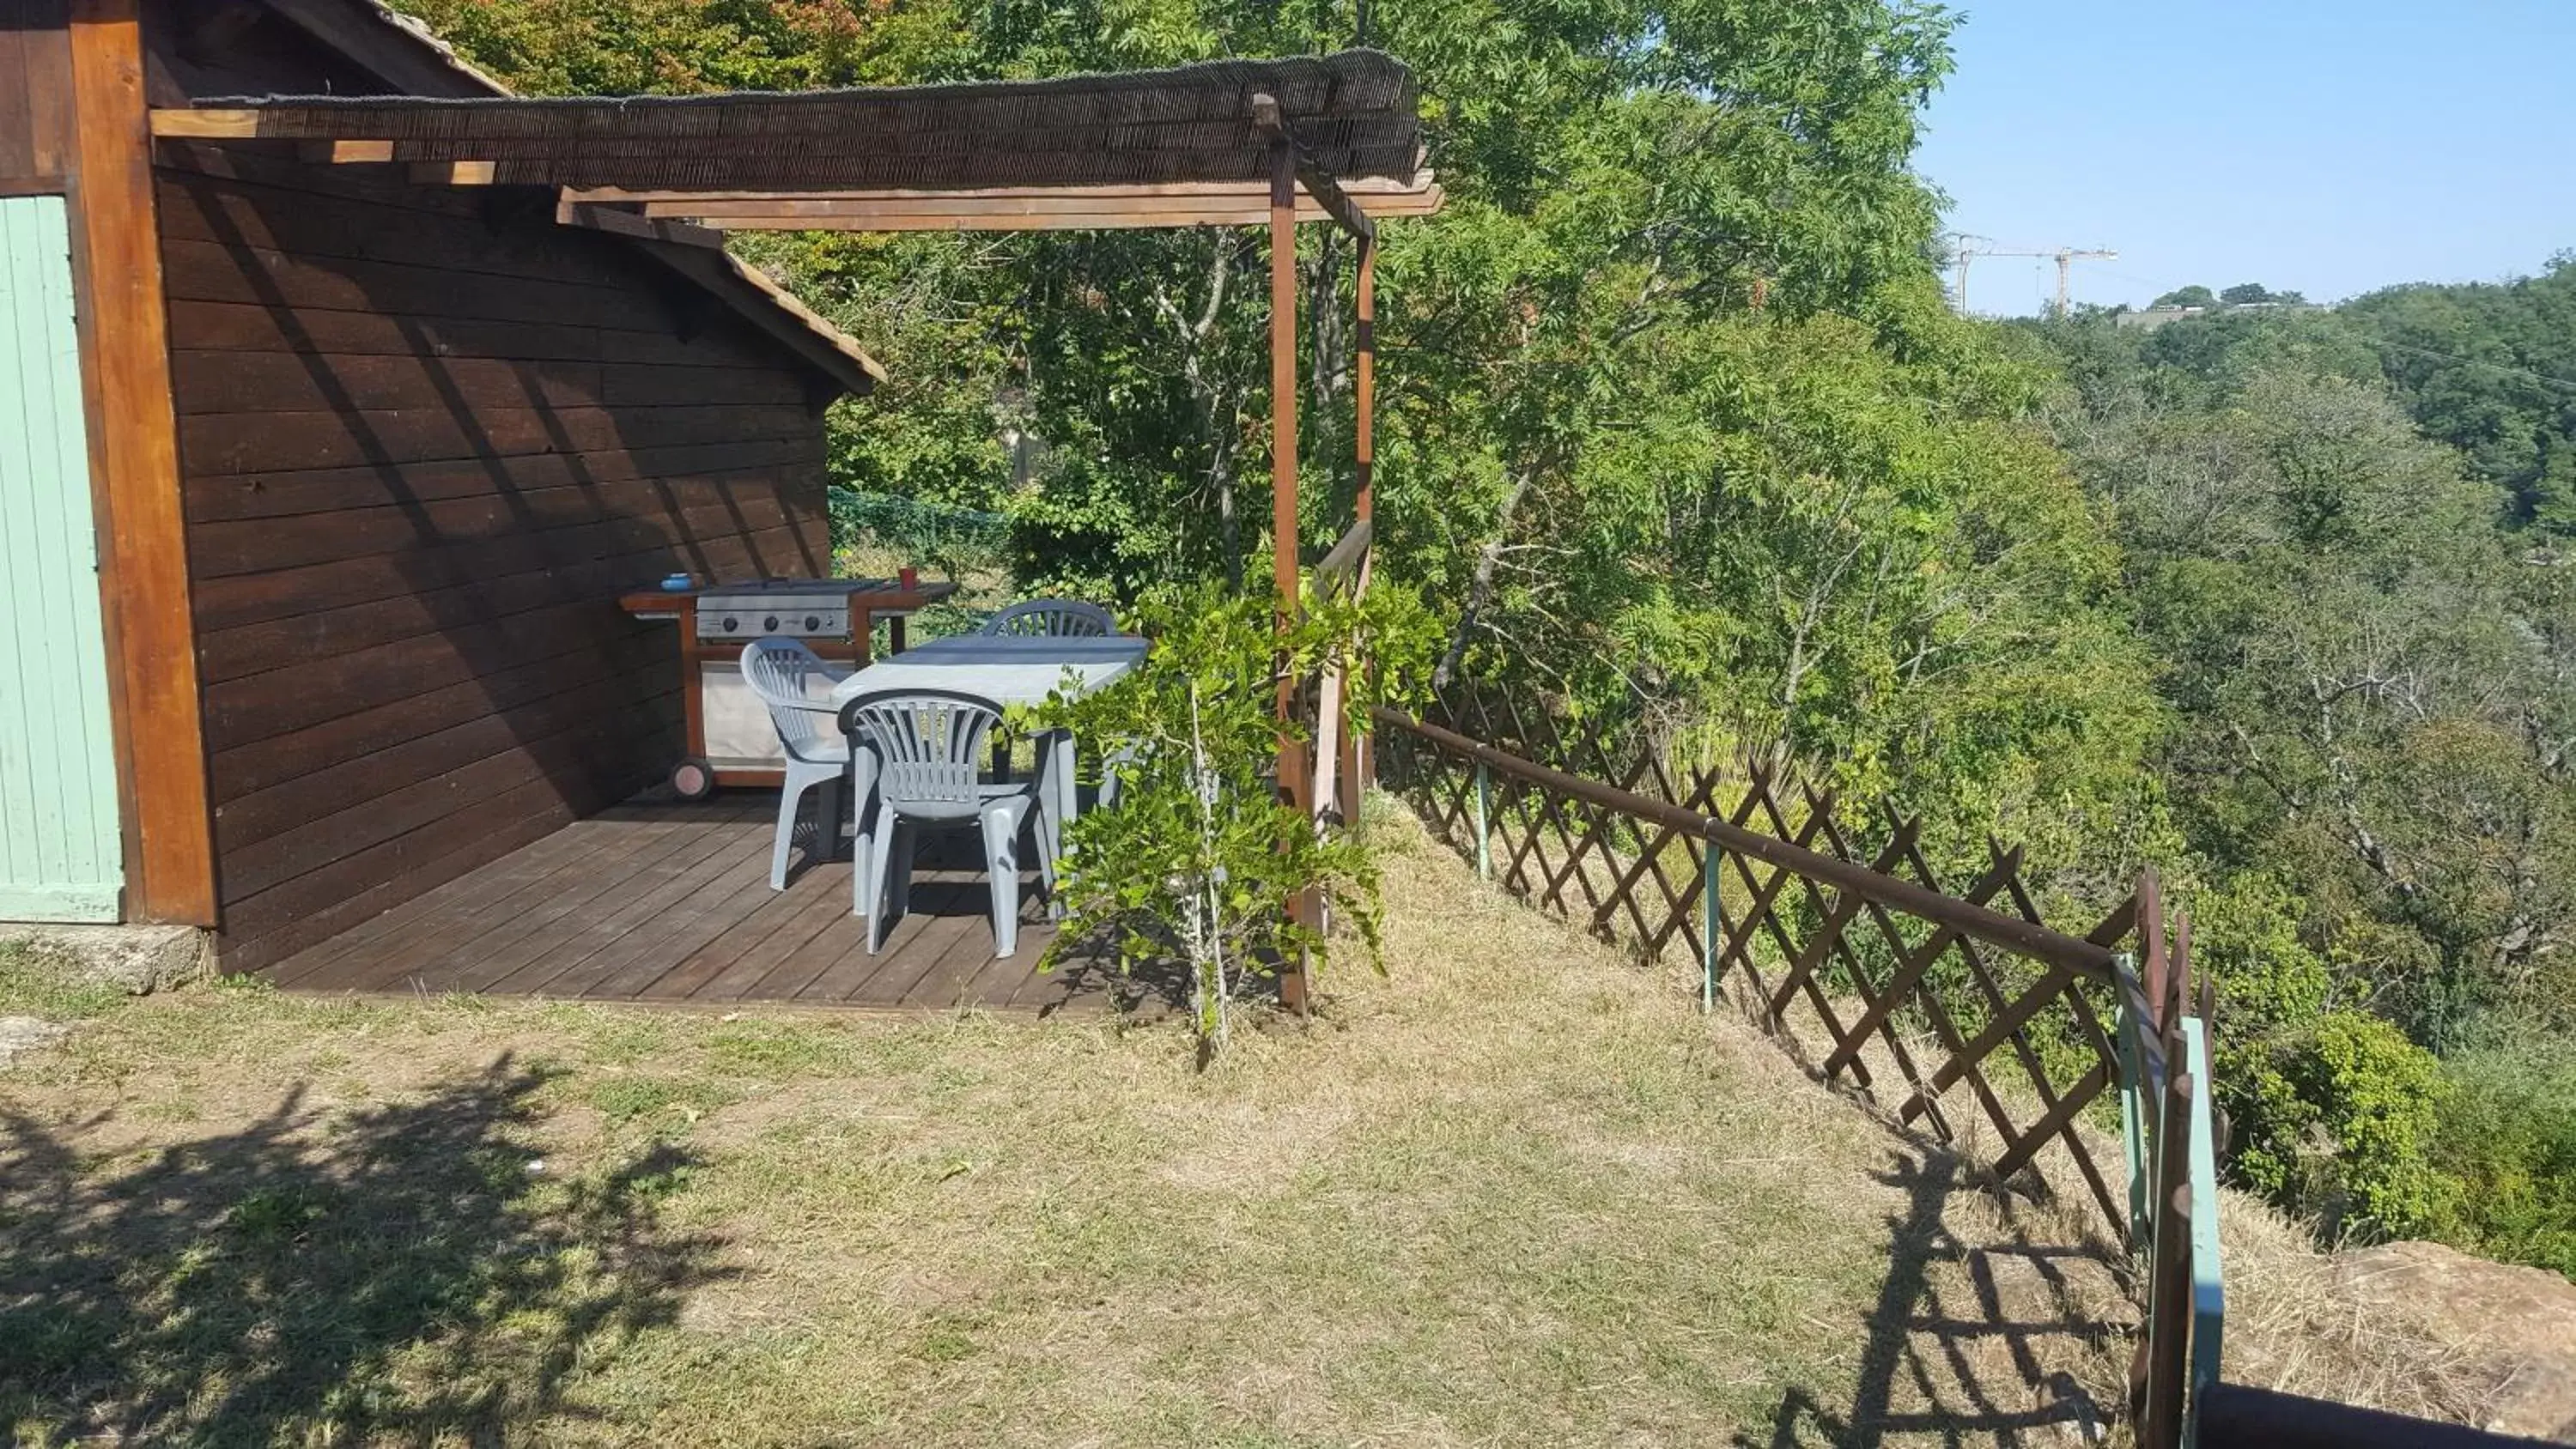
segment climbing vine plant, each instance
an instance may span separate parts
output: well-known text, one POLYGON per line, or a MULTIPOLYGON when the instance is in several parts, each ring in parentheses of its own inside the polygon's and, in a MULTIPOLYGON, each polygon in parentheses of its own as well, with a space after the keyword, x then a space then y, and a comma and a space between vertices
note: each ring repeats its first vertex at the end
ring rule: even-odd
MULTIPOLYGON (((1291 899, 1310 892, 1326 918, 1346 926, 1373 966, 1380 963, 1378 875, 1366 841, 1354 830, 1326 828, 1277 798, 1273 778, 1283 727, 1274 710, 1282 674, 1311 682, 1337 670, 1349 681, 1338 708, 1357 726, 1373 704, 1407 701, 1425 679, 1438 632, 1415 595, 1382 585, 1357 600, 1308 593, 1287 633, 1276 632, 1274 600, 1199 586, 1160 594, 1140 611, 1153 647, 1142 666, 1107 689, 1074 700, 1057 695, 1035 720, 1103 744, 1102 791, 1110 806, 1086 813, 1068 827, 1059 889, 1069 915, 1047 964, 1077 945, 1112 944, 1122 969, 1184 968, 1203 1061, 1226 1045, 1237 1003, 1247 989, 1302 953, 1319 961, 1336 949, 1331 935, 1284 908, 1291 899)), ((1312 729, 1295 722, 1283 728, 1302 748, 1311 747, 1312 729)))

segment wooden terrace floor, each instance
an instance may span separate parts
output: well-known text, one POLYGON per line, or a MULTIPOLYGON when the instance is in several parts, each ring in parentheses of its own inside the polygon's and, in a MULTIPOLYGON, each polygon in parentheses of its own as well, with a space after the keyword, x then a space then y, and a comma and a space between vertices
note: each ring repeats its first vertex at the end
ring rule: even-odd
POLYGON ((852 915, 848 852, 792 875, 786 892, 771 892, 766 880, 777 795, 739 790, 696 805, 647 796, 572 825, 270 968, 265 974, 283 989, 310 993, 421 994, 471 993, 700 1006, 772 1003, 917 1011, 972 1005, 1001 1012, 1160 1011, 1168 994, 1099 960, 1072 960, 1041 976, 1037 960, 1054 937, 1033 872, 1024 877, 1018 952, 995 959, 985 885, 969 838, 943 832, 926 838, 907 913, 875 954, 867 953, 864 922, 852 915))

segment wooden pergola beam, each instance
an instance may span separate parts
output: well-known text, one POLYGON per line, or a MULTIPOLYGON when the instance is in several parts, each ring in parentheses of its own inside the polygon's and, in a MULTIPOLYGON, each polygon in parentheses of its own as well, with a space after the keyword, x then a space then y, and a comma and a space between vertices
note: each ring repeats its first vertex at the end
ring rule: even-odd
MULTIPOLYGON (((567 189, 573 200, 588 202, 704 204, 771 201, 880 202, 1077 197, 1128 200, 1189 198, 1252 202, 1266 206, 1271 192, 1266 178, 1258 181, 1215 181, 1059 184, 947 188, 858 187, 791 191, 775 189, 634 189, 610 187, 567 189)), ((1343 184, 1345 191, 1372 204, 1417 204, 1436 191, 1434 174, 1426 169, 1410 180, 1375 177, 1356 178, 1343 184)))
MULTIPOLYGON (((933 231, 938 230, 1035 231, 1265 225, 1271 218, 1268 187, 1200 185, 1149 187, 1016 188, 960 192, 740 193, 709 197, 658 191, 637 197, 599 190, 567 193, 578 200, 640 205, 644 217, 684 219, 719 230, 933 231)), ((1368 195, 1371 210, 1386 217, 1434 215, 1445 199, 1439 186, 1427 183, 1411 188, 1384 187, 1368 195)), ((1298 222, 1337 220, 1322 201, 1307 194, 1296 201, 1298 222)))
POLYGON ((1300 183, 1319 208, 1364 245, 1375 241, 1375 229, 1370 215, 1327 173, 1316 167, 1301 165, 1297 172, 1300 183))
MULTIPOLYGON (((642 205, 647 215, 711 220, 737 216, 895 217, 944 214, 963 218, 1074 213, 1134 215, 1141 220, 1259 211, 1264 222, 1270 199, 1267 187, 1177 187, 1023 188, 946 192, 752 193, 706 196, 662 192, 648 193, 642 199, 597 191, 570 192, 578 200, 642 205)), ((1369 196, 1372 212, 1395 215, 1425 215, 1435 211, 1443 198, 1438 187, 1427 185, 1405 190, 1387 189, 1369 196)), ((1329 214, 1323 201, 1311 197, 1299 202, 1302 212, 1329 214)))
MULTIPOLYGON (((1220 206, 1202 204, 1183 210, 1144 212, 1120 209, 1099 209, 1077 199, 1059 205, 995 212, 969 212, 952 208, 888 209, 869 207, 841 209, 804 208, 790 213, 757 206, 710 208, 659 204, 648 206, 642 214, 657 219, 685 219, 719 231, 804 230, 837 231, 1046 231, 1100 229, 1167 229, 1206 226, 1264 226, 1271 218, 1266 201, 1220 206)), ((1320 207, 1302 198, 1294 208, 1298 224, 1332 220, 1320 207)), ((1398 213, 1404 215, 1430 215, 1427 207, 1398 213)))
MULTIPOLYGON (((1257 208, 1145 217, 1128 212, 1068 212, 1031 215, 967 216, 940 213, 916 215, 819 217, 780 216, 776 215, 700 218, 703 224, 722 231, 960 232, 1035 232, 1105 230, 1179 229, 1207 226, 1235 227, 1267 224, 1267 208, 1257 208)), ((1298 213, 1300 223, 1329 220, 1319 211, 1298 213)))
POLYGON ((1141 220, 1188 216, 1208 212, 1234 214, 1250 208, 1265 223, 1270 202, 1266 191, 1234 197, 1095 197, 1075 193, 1028 197, 963 196, 933 199, 807 199, 789 196, 739 201, 671 201, 644 203, 643 215, 716 221, 737 217, 799 217, 860 221, 876 218, 952 218, 974 220, 1058 214, 1129 215, 1141 220))
POLYGON ((158 107, 149 112, 150 134, 156 138, 220 139, 257 139, 260 135, 260 110, 249 108, 216 108, 158 107))

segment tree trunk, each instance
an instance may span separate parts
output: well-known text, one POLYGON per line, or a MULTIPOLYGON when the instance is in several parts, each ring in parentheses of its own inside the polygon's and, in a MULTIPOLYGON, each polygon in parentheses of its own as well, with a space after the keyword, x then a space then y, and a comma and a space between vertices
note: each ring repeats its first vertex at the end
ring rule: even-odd
POLYGON ((1347 440, 1336 401, 1350 387, 1349 328, 1339 306, 1340 233, 1327 228, 1305 275, 1304 322, 1312 344, 1308 378, 1309 406, 1304 453, 1323 460, 1330 476, 1337 481, 1350 475, 1347 440))
POLYGON ((1207 450, 1209 484, 1216 497, 1222 551, 1229 587, 1240 594, 1245 576, 1236 492, 1236 449, 1238 434, 1224 379, 1211 375, 1206 346, 1218 323, 1235 266, 1238 239, 1223 229, 1212 229, 1214 248, 1211 256, 1204 305, 1194 319, 1183 314, 1179 302, 1158 284, 1154 294, 1156 309, 1174 329, 1182 360, 1182 373, 1196 411, 1201 443, 1207 450))
POLYGON ((1217 416, 1215 391, 1211 388, 1202 401, 1202 434, 1211 450, 1209 476, 1217 498, 1221 545, 1229 590, 1239 595, 1244 589, 1245 575, 1235 485, 1235 441, 1233 429, 1217 416))
POLYGON ((1433 677, 1434 688, 1445 688, 1454 676, 1483 611, 1489 605, 1501 553, 1507 543, 1516 512, 1533 485, 1536 469, 1527 467, 1517 474, 1498 511, 1494 535, 1480 550, 1467 597, 1433 677))

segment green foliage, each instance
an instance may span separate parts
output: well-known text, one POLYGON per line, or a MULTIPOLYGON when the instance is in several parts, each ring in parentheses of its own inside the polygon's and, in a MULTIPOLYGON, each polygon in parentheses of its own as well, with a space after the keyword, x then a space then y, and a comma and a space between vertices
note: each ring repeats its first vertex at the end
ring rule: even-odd
POLYGON ((2151 305, 2158 308, 2213 308, 2219 305, 2219 298, 2205 285, 2193 284, 2164 294, 2156 298, 2151 305))
POLYGON ((861 343, 887 369, 887 379, 871 395, 837 401, 826 420, 831 477, 840 486, 990 511, 1011 475, 1003 430, 1025 424, 1026 405, 1009 385, 1011 317, 1006 247, 986 240, 915 234, 767 233, 733 237, 728 245, 788 284, 799 297, 861 343))
POLYGON ((2352 992, 2437 1049, 2465 1038, 2481 1014, 2509 1006, 2564 1022, 2576 1001, 2550 963, 2576 942, 2576 799, 2562 743, 2576 733, 2565 570, 2531 568, 2501 527, 2498 492, 2464 474, 2457 453, 2421 436, 2345 337, 2306 319, 2243 323, 2169 325, 2128 360, 2095 329, 2068 329, 2079 401, 2059 423, 2089 487, 2114 510, 2143 626, 2162 662, 2157 685, 2178 721, 2161 761, 2179 824, 2219 873, 2256 869, 2298 882, 2302 946, 2331 961, 2352 992))
POLYGON ((2207 410, 2236 405, 2253 380, 2262 376, 2336 377, 2359 383, 2379 381, 2379 356, 2369 343, 2331 313, 2247 310, 2185 320, 2140 336, 2138 357, 2148 398, 2159 405, 2179 410, 2207 410))
MULTIPOLYGON (((1206 1052, 1223 1046, 1230 1003, 1247 977, 1265 976, 1300 952, 1324 958, 1331 939, 1283 907, 1303 893, 1353 927, 1374 964, 1379 951, 1376 867, 1355 833, 1326 830, 1278 798, 1270 780, 1284 736, 1274 705, 1283 670, 1310 681, 1364 658, 1375 666, 1350 677, 1342 705, 1351 724, 1363 724, 1368 706, 1405 699, 1426 672, 1433 633, 1417 601, 1403 589, 1380 583, 1357 602, 1310 594, 1289 630, 1276 630, 1273 603, 1204 586, 1157 595, 1140 610, 1153 647, 1144 664, 1110 687, 1074 700, 1054 698, 1037 719, 1107 745, 1116 806, 1084 814, 1067 828, 1060 888, 1069 919, 1048 954, 1049 963, 1075 943, 1113 939, 1124 966, 1180 964, 1190 971, 1195 1018, 1206 1052)), ((1304 749, 1312 736, 1292 724, 1286 734, 1304 749)))
POLYGON ((2505 489, 2513 501, 2516 520, 2561 537, 2576 534, 2576 253, 2562 253, 2538 276, 2502 283, 2403 286, 2346 302, 2338 314, 2379 348, 2387 378, 2406 399, 2411 413, 2427 434, 2462 450, 2479 476, 2505 489))
POLYGON ((832 0, 401 0, 402 7, 424 19, 438 35, 522 92, 537 94, 681 93, 738 89, 792 89, 836 84, 900 82, 963 53, 969 11, 950 0, 898 6, 852 5, 832 0))
POLYGON ((2548 1193, 2560 1190, 2544 1076, 2450 1070, 2457 1090, 2442 1090, 2426 1048, 2455 1056, 2512 1019, 2563 1032, 2576 1018, 2576 980, 2562 964, 2576 944, 2576 796, 2564 742, 2576 736, 2570 573, 2515 530, 2512 500, 2407 413, 2425 397, 2389 388, 2382 338, 2341 314, 2245 310, 2175 323, 2145 335, 2086 320, 2032 329, 2064 361, 2070 388, 2052 418, 2090 492, 2110 509, 2173 728, 2152 758, 2184 841, 2202 952, 2221 989, 2219 1080, 2235 1122, 2235 1176, 2345 1236, 2434 1231, 2463 1246, 2555 1263, 2548 1193))
POLYGON ((2333 1011, 2262 1038, 2230 1042, 2214 1067, 2233 1138, 2232 1175, 2284 1206, 2316 1218, 2330 1237, 2364 1239, 2415 1235, 2447 1213, 2454 1187, 2431 1163, 2430 1147, 2444 1095, 2440 1063, 2386 1022, 2359 1011, 2333 1011))
POLYGON ((1936 852, 1982 863, 1986 834, 2001 830, 2057 864, 2083 860, 2119 834, 2112 818, 2137 802, 2137 763, 2159 725, 2154 699, 2136 687, 2147 667, 2116 592, 2120 569, 2101 520, 2030 417, 2047 375, 1999 344, 1993 329, 1947 316, 1927 286, 1882 292, 1871 321, 1827 313, 1739 315, 1641 337, 1617 359, 1623 384, 1594 429, 1527 467, 1529 486, 1498 546, 1493 590, 1466 637, 1583 715, 1645 715, 1703 759, 1745 752, 1786 764, 1864 804, 1891 797, 1925 812, 1936 852))
POLYGON ((2541 1265, 2576 1279, 2576 1048, 2564 1038, 2536 1037, 2468 1052, 2445 1064, 2449 1082, 2434 1146, 2434 1161, 2462 1184, 2441 1226, 2444 1237, 2488 1256, 2541 1265))
POLYGON ((2208 888, 2190 893, 2186 899, 2195 924, 2195 969, 2208 973, 2220 993, 2219 1040, 2222 1044, 2271 1038, 2311 1022, 2335 1001, 2337 980, 2335 964, 2301 937, 2309 904, 2283 881, 2257 870, 2230 873, 2208 888))
MULTIPOLYGON (((2461 451, 2472 475, 2505 491, 2511 523, 2559 538, 2576 532, 2576 252, 2554 257, 2542 274, 2503 283, 2395 286, 2351 300, 2332 310, 2236 309, 2109 338, 2079 336, 2113 331, 2097 321, 2058 330, 2070 353, 2122 350, 2144 368, 2130 376, 2158 400, 2203 407, 2222 401, 2255 371, 2299 370, 2386 382, 2424 435, 2461 451)), ((2245 284, 2226 293, 2226 301, 2297 303, 2299 295, 2245 284)), ((2159 297, 2157 305, 2220 306, 2204 287, 2159 297)))
POLYGON ((2305 302, 2304 296, 2296 291, 2272 291, 2258 283, 2246 282, 2223 289, 2218 295, 2218 300, 2229 306, 2296 305, 2305 302))
POLYGON ((854 489, 831 489, 829 504, 835 539, 848 539, 863 535, 905 559, 953 574, 996 567, 1002 560, 1009 544, 1009 520, 1004 515, 936 504, 900 494, 862 493, 854 489))

